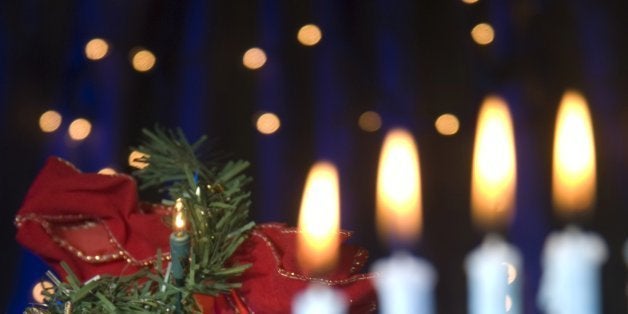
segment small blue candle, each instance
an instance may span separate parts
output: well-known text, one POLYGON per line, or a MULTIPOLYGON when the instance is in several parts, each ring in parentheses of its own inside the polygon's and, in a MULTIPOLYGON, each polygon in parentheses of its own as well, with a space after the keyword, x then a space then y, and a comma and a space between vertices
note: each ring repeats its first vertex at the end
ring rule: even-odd
POLYGON ((170 271, 176 286, 183 286, 185 281, 187 267, 189 262, 190 238, 188 234, 185 230, 185 221, 183 217, 182 204, 181 199, 177 199, 175 207, 174 222, 174 230, 170 237, 171 260, 172 266, 170 271))

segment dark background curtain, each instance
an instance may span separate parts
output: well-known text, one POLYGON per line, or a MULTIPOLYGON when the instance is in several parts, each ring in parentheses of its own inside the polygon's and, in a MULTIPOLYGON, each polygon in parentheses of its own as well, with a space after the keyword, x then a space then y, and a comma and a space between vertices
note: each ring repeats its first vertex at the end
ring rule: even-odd
POLYGON ((421 159, 424 200, 424 232, 417 250, 438 268, 437 305, 440 313, 466 312, 466 282, 462 259, 482 239, 482 233, 471 226, 469 211, 470 174, 476 113, 484 95, 497 92, 508 101, 514 116, 518 162, 517 209, 508 237, 524 253, 524 292, 526 313, 536 313, 535 300, 540 274, 540 252, 547 233, 563 226, 552 214, 550 188, 552 143, 555 112, 565 88, 577 88, 586 95, 593 115, 599 172, 597 209, 587 226, 602 235, 611 249, 610 259, 603 269, 604 313, 626 313, 625 270, 620 251, 628 233, 628 194, 623 189, 628 185, 628 57, 628 5, 627 1, 562 0, 522 0, 510 1, 482 0, 472 5, 457 1, 372 0, 234 1, 187 0, 183 1, 52 1, 28 0, 0 2, 0 223, 1 259, 0 308, 18 314, 31 299, 31 288, 43 275, 47 266, 15 244, 13 218, 27 190, 48 155, 60 155, 88 173, 107 167, 127 172, 128 147, 136 144, 141 128, 156 125, 182 127, 191 138, 208 133, 218 150, 253 162, 253 217, 257 222, 280 221, 295 224, 305 176, 311 163, 324 157, 340 167, 343 228, 355 230, 354 242, 371 250, 373 260, 389 252, 376 238, 373 218, 376 165, 384 132, 394 126, 406 126, 417 138, 421 159), (157 58, 155 67, 147 73, 136 72, 130 65, 130 52, 139 46, 151 50, 157 58), (83 142, 70 141, 66 131, 71 120, 82 116, 92 121, 93 131, 83 142), (454 136, 441 136, 434 128, 435 118, 447 112, 457 115, 462 125, 454 136), (268 110, 281 118, 281 128, 270 136, 255 131, 255 117, 268 110), (309 48, 295 40, 300 27, 310 22, 319 26, 324 34, 320 43, 309 48), (54 133, 42 133, 37 123, 41 114, 51 108, 63 114, 63 126, 54 133), (95 36, 107 40, 110 50, 104 59, 90 62, 84 55, 85 44, 95 36), (485 47, 475 44, 468 33, 479 22, 489 22, 495 29, 495 40, 485 47), (242 54, 251 47, 263 48, 269 61, 260 69, 252 71, 242 66, 242 54), (376 133, 360 130, 357 118, 368 109, 380 113, 383 125, 376 133))

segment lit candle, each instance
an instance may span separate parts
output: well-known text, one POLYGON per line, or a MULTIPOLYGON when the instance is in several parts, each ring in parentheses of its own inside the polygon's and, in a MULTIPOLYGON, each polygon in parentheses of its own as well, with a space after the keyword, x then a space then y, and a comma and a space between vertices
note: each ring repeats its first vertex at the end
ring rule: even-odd
POLYGON ((521 269, 521 255, 515 247, 507 243, 495 232, 507 226, 512 218, 515 200, 516 172, 516 163, 512 119, 507 105, 503 99, 495 96, 489 96, 485 100, 479 112, 473 159, 471 194, 471 205, 474 224, 480 228, 489 231, 482 244, 468 255, 465 264, 468 277, 468 309, 470 314, 521 313, 520 297, 520 282, 518 274, 521 269))
POLYGON ((185 230, 185 223, 182 200, 178 198, 175 204, 173 224, 173 231, 170 237, 171 261, 171 274, 177 286, 183 286, 185 281, 186 271, 189 261, 190 238, 188 234, 185 230))
MULTIPOLYGON (((411 134, 404 129, 393 129, 386 136, 380 156, 377 184, 377 218, 379 233, 384 239, 395 245, 403 244, 407 245, 416 243, 422 225, 421 206, 421 190, 419 160, 417 147, 411 134)), ((400 250, 393 253, 391 257, 377 261, 373 266, 373 270, 377 275, 374 280, 380 303, 381 313, 434 313, 433 296, 433 289, 436 278, 435 270, 427 261, 413 256, 408 252, 400 250)))
MULTIPOLYGON (((297 238, 297 258, 302 271, 313 277, 321 276, 335 267, 337 261, 340 242, 339 235, 340 222, 339 205, 339 187, 337 170, 334 165, 328 162, 318 162, 311 169, 308 176, 302 200, 298 223, 299 231, 297 238)), ((293 313, 300 314, 308 314, 321 313, 338 314, 345 313, 347 309, 347 302, 344 296, 320 281, 312 284, 302 293, 297 296, 293 303, 293 313)))
MULTIPOLYGON (((547 238, 542 257, 543 275, 541 279, 538 301, 540 307, 547 313, 594 314, 600 312, 600 267, 607 257, 607 249, 601 237, 591 232, 584 232, 574 226, 568 226, 564 232, 554 232, 547 238)), ((595 198, 596 171, 593 132, 589 110, 584 97, 575 91, 567 91, 563 97, 557 114, 554 147, 552 184, 553 192, 553 202, 558 215, 567 220, 581 219, 592 210, 595 198)))

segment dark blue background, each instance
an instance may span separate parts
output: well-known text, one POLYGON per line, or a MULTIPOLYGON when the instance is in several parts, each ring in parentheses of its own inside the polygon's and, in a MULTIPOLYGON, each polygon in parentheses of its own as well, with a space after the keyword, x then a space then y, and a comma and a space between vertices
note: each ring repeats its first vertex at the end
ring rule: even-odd
POLYGON ((369 248, 374 258, 388 253, 376 238, 373 220, 376 162, 384 131, 397 124, 409 128, 416 136, 420 151, 424 191, 425 225, 420 252, 433 262, 439 271, 437 298, 439 313, 465 313, 466 299, 465 277, 462 266, 463 257, 480 241, 482 234, 471 226, 468 207, 471 157, 476 113, 482 98, 491 91, 503 95, 511 106, 515 122, 519 179, 516 217, 508 236, 525 254, 524 286, 526 313, 535 313, 534 300, 540 275, 539 256, 546 234, 563 223, 553 220, 550 201, 551 148, 555 111, 564 88, 577 87, 588 97, 593 115, 598 157, 598 206, 587 227, 598 231, 610 245, 611 255, 603 276, 605 313, 626 313, 625 271, 619 251, 628 231, 628 195, 625 191, 628 167, 628 57, 628 2, 584 0, 483 0, 470 6, 459 1, 370 0, 234 1, 94 1, 56 1, 26 0, 0 2, 0 216, 1 244, 0 308, 18 314, 30 300, 32 286, 43 274, 47 267, 16 244, 13 219, 30 183, 50 154, 66 158, 85 171, 95 171, 108 165, 127 172, 128 147, 135 144, 141 128, 155 125, 180 126, 192 137, 205 133, 216 139, 216 148, 253 162, 254 220, 295 222, 305 175, 313 161, 323 157, 334 161, 341 171, 343 227, 357 231, 353 242, 369 248), (151 49, 159 59, 150 73, 136 73, 129 64, 128 53, 135 45, 151 49), (274 111, 282 120, 281 130, 270 137, 257 134, 251 119, 260 110, 274 111), (71 143, 65 132, 70 120, 87 116, 95 126, 91 136, 81 143, 71 143), (83 56, 84 43, 94 37, 106 38, 112 47, 107 58, 93 63, 83 56), (435 118, 448 111, 461 118, 461 132, 451 137, 440 136, 433 127, 435 118), (496 40, 487 47, 475 45, 468 34, 473 25, 488 20, 496 29, 496 40), (296 41, 296 32, 305 23, 317 23, 323 31, 323 40, 315 47, 304 47, 296 41), (242 53, 254 45, 264 48, 269 60, 258 72, 245 69, 241 63, 242 53), (65 118, 60 132, 42 134, 37 123, 40 114, 49 109, 59 110, 65 118), (357 118, 364 110, 376 110, 383 116, 383 129, 369 134, 357 128, 357 118))

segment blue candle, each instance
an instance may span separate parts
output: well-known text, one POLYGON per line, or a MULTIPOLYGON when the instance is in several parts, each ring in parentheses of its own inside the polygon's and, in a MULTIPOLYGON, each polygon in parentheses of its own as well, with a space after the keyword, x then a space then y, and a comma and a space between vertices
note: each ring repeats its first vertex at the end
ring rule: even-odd
POLYGON ((170 237, 171 261, 172 265, 170 270, 176 286, 183 286, 185 281, 186 273, 186 269, 189 263, 190 239, 188 233, 184 230, 185 226, 185 222, 183 218, 182 204, 181 199, 178 199, 175 206, 174 223, 174 230, 170 237))
POLYGON ((190 238, 186 231, 180 231, 178 232, 173 232, 170 237, 171 259, 172 264, 171 271, 172 276, 177 286, 183 286, 186 274, 186 269, 188 265, 189 259, 189 250, 190 238))

